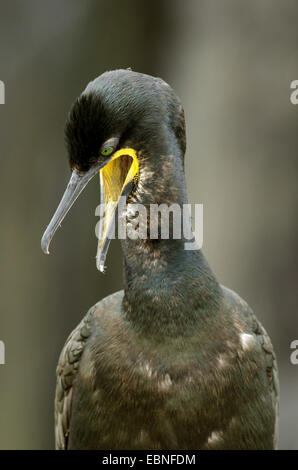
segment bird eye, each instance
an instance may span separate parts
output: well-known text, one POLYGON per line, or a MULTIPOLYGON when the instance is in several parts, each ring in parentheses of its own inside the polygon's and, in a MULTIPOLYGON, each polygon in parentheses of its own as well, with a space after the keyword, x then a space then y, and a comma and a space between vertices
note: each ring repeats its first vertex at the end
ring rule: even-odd
POLYGON ((106 147, 101 150, 101 155, 103 156, 107 156, 111 155, 112 151, 113 153, 113 148, 111 147, 106 147))

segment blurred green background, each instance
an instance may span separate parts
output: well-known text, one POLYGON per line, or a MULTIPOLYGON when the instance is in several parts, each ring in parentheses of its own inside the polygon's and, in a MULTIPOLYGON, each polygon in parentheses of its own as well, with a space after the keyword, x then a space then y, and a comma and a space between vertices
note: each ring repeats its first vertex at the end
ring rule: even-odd
POLYGON ((249 302, 271 336, 277 353, 281 381, 280 448, 298 448, 298 367, 290 364, 290 342, 298 337, 297 189, 298 107, 290 103, 290 82, 298 77, 298 3, 294 0, 157 0, 62 0, 0 0, 0 79, 6 83, 6 104, 0 106, 0 153, 1 257, 0 284, 1 294, 0 337, 6 345, 6 365, 0 366, 0 449, 44 449, 53 447, 53 407, 56 363, 65 339, 89 308, 102 297, 121 288, 122 260, 118 243, 113 241, 108 257, 106 274, 102 275, 96 269, 95 207, 99 202, 98 182, 93 180, 73 208, 54 240, 50 257, 45 256, 40 250, 40 238, 65 188, 69 175, 64 144, 63 128, 70 105, 89 81, 108 69, 124 67, 162 77, 171 84, 183 102, 186 114, 188 146, 185 160, 190 203, 204 203, 204 251, 219 280, 235 290, 249 302))

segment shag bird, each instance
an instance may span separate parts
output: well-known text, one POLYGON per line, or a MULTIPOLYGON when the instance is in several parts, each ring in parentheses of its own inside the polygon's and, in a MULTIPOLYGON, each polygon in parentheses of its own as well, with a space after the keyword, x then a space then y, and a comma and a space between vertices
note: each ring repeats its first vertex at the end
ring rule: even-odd
MULTIPOLYGON (((126 237, 121 241, 124 258, 124 289, 105 298, 92 307, 67 340, 59 358, 55 405, 55 429, 57 449, 266 449, 277 448, 278 380, 276 360, 270 339, 246 302, 234 292, 218 283, 200 249, 185 250, 185 238, 174 238, 172 220, 168 239, 159 234, 154 239, 126 237)), ((147 209, 152 204, 182 205, 187 203, 184 169, 184 157, 186 145, 184 112, 181 103, 170 86, 161 79, 128 70, 117 70, 104 73, 90 83, 74 103, 67 119, 65 134, 72 174, 64 195, 42 239, 42 250, 47 253, 53 235, 76 198, 94 175, 99 174, 106 215, 101 226, 97 262, 99 269, 103 270, 112 222, 121 196, 132 204, 141 204, 147 209)), ((133 224, 133 218, 126 209, 125 224, 133 224)))

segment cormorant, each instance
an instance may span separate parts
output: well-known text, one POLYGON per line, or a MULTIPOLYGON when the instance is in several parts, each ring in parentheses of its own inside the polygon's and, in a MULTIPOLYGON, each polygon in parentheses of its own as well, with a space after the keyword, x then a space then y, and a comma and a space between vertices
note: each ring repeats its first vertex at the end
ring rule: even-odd
MULTIPOLYGON (((278 381, 276 360, 270 339, 246 302, 231 290, 218 283, 200 249, 184 250, 184 239, 163 239, 159 233, 157 239, 122 239, 124 259, 124 290, 110 295, 93 306, 67 340, 60 357, 57 372, 55 411, 56 449, 274 449, 277 441, 278 381)), ((180 102, 170 86, 161 79, 129 70, 117 70, 104 73, 90 83, 72 106, 66 125, 66 138, 72 175, 61 202, 42 239, 42 247, 46 254, 54 233, 72 204, 92 177, 100 172, 102 192, 106 207, 106 216, 102 225, 97 262, 99 269, 103 269, 112 218, 120 195, 148 208, 152 204, 177 204, 181 206, 187 202, 184 169, 184 157, 186 144, 184 112, 180 102)), ((132 223, 127 213, 126 224, 132 223)))

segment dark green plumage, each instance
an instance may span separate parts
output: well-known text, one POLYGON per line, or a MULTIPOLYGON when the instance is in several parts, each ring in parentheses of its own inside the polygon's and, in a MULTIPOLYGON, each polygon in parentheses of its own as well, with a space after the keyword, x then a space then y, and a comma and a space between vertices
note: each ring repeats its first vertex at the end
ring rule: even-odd
MULTIPOLYGON (((184 251, 184 240, 172 240, 122 240, 124 259, 124 290, 106 298, 93 307, 68 339, 60 357, 57 373, 56 416, 56 448, 87 449, 271 449, 276 446, 276 425, 278 402, 278 384, 276 363, 270 340, 246 303, 235 293, 219 285, 200 250, 184 251)), ((131 202, 141 202, 147 207, 150 203, 183 204, 187 202, 184 173, 185 129, 182 106, 170 87, 161 80, 130 71, 120 70, 103 74, 90 84, 74 105, 65 128, 71 167, 83 172, 88 170, 99 157, 100 146, 109 136, 117 134, 119 138, 118 148, 133 147, 138 153, 140 176, 131 196, 131 202)))

